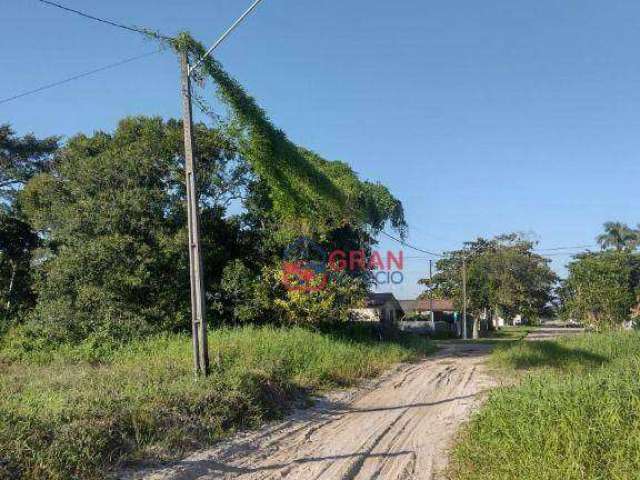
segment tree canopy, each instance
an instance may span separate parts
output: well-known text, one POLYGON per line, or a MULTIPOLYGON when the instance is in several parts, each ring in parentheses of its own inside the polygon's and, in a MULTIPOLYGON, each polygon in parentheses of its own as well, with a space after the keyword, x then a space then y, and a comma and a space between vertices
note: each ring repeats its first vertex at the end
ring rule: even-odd
POLYGON ((568 266, 569 275, 560 290, 563 308, 563 315, 567 318, 578 320, 598 329, 621 328, 631 317, 634 309, 638 310, 640 289, 640 255, 624 250, 615 250, 595 253, 590 252, 577 255, 568 266))
POLYGON ((633 229, 626 224, 621 222, 615 222, 611 221, 604 224, 604 233, 600 234, 596 239, 603 250, 612 248, 618 251, 627 250, 635 250, 640 244, 640 227, 633 229))
POLYGON ((57 150, 59 143, 59 137, 50 137, 43 139, 38 139, 32 134, 28 134, 22 137, 18 137, 8 124, 0 125, 0 203, 4 202, 5 206, 13 202, 16 192, 34 175, 48 168, 53 153, 57 150))
MULTIPOLYGON (((46 241, 48 250, 43 257, 38 284, 38 302, 34 314, 39 324, 72 339, 100 331, 116 335, 162 328, 179 328, 188 325, 188 261, 182 161, 182 127, 178 121, 138 117, 123 120, 112 134, 99 132, 91 136, 76 135, 62 148, 47 172, 36 175, 21 192, 20 202, 31 223, 46 241)), ((203 243, 208 274, 206 289, 211 292, 227 261, 237 255, 241 246, 239 224, 222 219, 224 211, 219 204, 220 170, 226 170, 235 157, 232 143, 218 132, 199 124, 196 128, 203 243)))
POLYGON ((468 309, 471 314, 477 317, 482 311, 490 310, 510 319, 519 314, 528 319, 534 319, 542 314, 551 301, 553 288, 557 280, 555 273, 550 269, 548 260, 533 251, 535 244, 517 234, 508 234, 489 239, 479 238, 473 241, 465 242, 465 249, 449 252, 435 264, 437 271, 431 280, 423 279, 419 282, 427 287, 435 295, 454 299, 460 309, 462 305, 462 265, 465 258, 467 266, 467 285, 468 309))

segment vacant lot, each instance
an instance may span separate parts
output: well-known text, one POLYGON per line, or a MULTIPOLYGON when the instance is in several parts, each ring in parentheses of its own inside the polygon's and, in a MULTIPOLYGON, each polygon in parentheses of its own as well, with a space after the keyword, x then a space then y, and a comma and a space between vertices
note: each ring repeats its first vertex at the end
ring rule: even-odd
POLYGON ((359 379, 374 376, 397 362, 415 359, 432 350, 431 342, 417 337, 402 337, 394 342, 379 342, 376 332, 366 327, 351 327, 341 332, 313 332, 299 328, 287 329, 247 327, 212 331, 209 338, 214 370, 209 378, 195 380, 192 373, 190 338, 183 335, 162 336, 118 347, 83 345, 46 352, 26 352, 6 342, 0 357, 0 478, 45 479, 101 479, 105 469, 128 460, 145 457, 175 458, 187 450, 210 443, 239 428, 254 427, 266 419, 277 417, 296 399, 301 399, 310 391, 350 384, 359 379))
POLYGON ((555 340, 525 342, 496 348, 491 359, 493 365, 507 372, 512 379, 515 371, 522 375, 516 386, 498 388, 491 393, 487 402, 463 433, 454 455, 455 462, 451 476, 457 479, 622 479, 635 478, 640 468, 640 363, 640 335, 636 333, 612 333, 608 334, 587 334, 555 340))

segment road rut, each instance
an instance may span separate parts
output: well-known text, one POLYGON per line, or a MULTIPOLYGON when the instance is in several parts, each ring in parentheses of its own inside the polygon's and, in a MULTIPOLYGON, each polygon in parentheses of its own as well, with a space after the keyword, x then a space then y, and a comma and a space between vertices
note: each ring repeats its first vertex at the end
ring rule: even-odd
POLYGON ((433 356, 414 364, 403 365, 368 386, 323 397, 312 408, 296 412, 285 421, 268 426, 257 432, 242 434, 209 450, 198 452, 168 467, 136 473, 123 478, 151 480, 200 480, 223 479, 258 480, 275 479, 312 480, 317 479, 344 480, 382 479, 386 480, 435 479, 446 465, 449 447, 458 428, 482 398, 481 394, 494 384, 482 365, 491 347, 486 344, 452 343, 443 343, 443 348, 433 356))

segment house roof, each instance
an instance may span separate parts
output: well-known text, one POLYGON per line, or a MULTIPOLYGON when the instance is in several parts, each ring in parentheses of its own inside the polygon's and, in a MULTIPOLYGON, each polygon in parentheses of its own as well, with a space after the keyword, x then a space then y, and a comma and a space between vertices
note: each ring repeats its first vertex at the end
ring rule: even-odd
POLYGON ((432 301, 433 312, 456 311, 454 303, 452 299, 441 298, 439 299, 435 298, 431 300, 427 299, 403 300, 398 301, 405 312, 410 312, 431 311, 431 303, 432 301))
POLYGON ((410 312, 419 311, 419 308, 420 300, 414 299, 416 300, 399 300, 399 302, 402 308, 405 312, 410 312))
POLYGON ((367 297, 365 302, 367 307, 372 307, 381 306, 388 302, 396 303, 399 307, 400 305, 398 302, 393 293, 368 293, 367 297))

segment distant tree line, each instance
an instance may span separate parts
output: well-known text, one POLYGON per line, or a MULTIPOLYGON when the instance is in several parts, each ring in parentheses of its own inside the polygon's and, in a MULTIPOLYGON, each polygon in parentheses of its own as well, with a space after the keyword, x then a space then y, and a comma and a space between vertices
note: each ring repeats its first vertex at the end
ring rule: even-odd
POLYGON ((604 232, 596 238, 600 251, 585 251, 574 256, 567 266, 568 274, 566 279, 560 280, 550 267, 550 260, 535 251, 536 244, 515 233, 498 236, 492 239, 479 238, 465 243, 464 248, 446 253, 444 257, 436 262, 436 272, 430 281, 427 277, 418 282, 427 288, 421 297, 448 297, 454 300, 458 309, 462 310, 462 264, 466 259, 467 277, 467 308, 477 330, 479 317, 490 318, 496 314, 509 322, 518 314, 531 323, 540 318, 557 316, 578 322, 598 330, 637 327, 640 320, 640 226, 632 228, 622 222, 606 222, 604 232))

